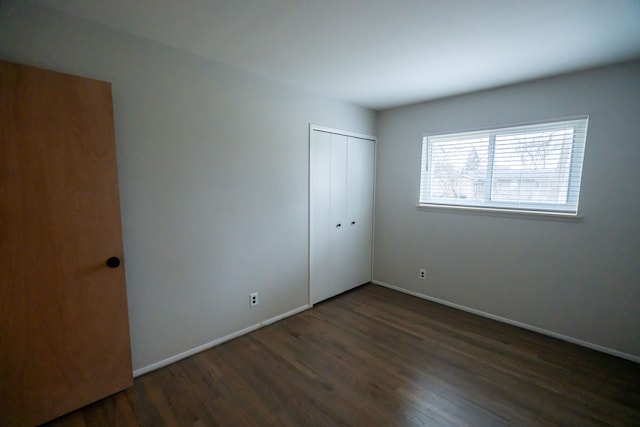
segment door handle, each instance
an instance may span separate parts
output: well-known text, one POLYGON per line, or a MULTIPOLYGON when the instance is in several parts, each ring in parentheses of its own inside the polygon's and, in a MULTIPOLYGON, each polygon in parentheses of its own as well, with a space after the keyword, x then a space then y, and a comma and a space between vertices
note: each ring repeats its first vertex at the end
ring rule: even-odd
POLYGON ((340 228, 341 226, 340 222, 339 224, 336 225, 336 228, 340 228))
POLYGON ((117 257, 111 257, 107 259, 106 264, 109 268, 115 268, 119 267, 121 262, 119 258, 117 257))
POLYGON ((351 224, 351 225, 355 225, 356 223, 356 221, 352 221, 351 224))

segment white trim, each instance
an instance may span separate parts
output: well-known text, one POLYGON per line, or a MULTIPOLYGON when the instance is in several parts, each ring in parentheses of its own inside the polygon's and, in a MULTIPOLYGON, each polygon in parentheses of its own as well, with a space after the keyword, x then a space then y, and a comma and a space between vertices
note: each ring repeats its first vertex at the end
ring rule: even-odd
POLYGON ((250 326, 194 348, 165 359, 137 369, 133 370, 133 376, 137 377, 172 364, 178 361, 216 346, 225 342, 236 338, 288 317, 289 317, 311 308, 308 304, 250 326))
POLYGON ((310 122, 309 127, 310 136, 314 130, 318 130, 318 131, 336 134, 342 135, 364 139, 371 140, 377 142, 377 137, 369 135, 338 129, 328 127, 314 124, 310 122))
POLYGON ((501 216, 529 218, 533 219, 552 220, 575 222, 582 220, 583 216, 579 213, 575 214, 547 211, 522 210, 514 209, 469 206, 461 205, 453 205, 429 203, 421 203, 417 205, 417 209, 434 210, 440 210, 458 213, 475 214, 482 214, 492 216, 501 216))
POLYGON ((381 281, 372 280, 372 283, 384 287, 410 295, 433 302, 450 307, 473 314, 507 324, 548 336, 604 353, 625 359, 636 363, 640 363, 640 356, 630 354, 568 336, 524 323, 499 316, 430 296, 417 292, 398 287, 381 281))
POLYGON ((371 266, 370 277, 373 281, 374 268, 375 252, 375 227, 376 219, 375 215, 376 209, 377 178, 377 169, 378 147, 378 143, 375 139, 374 146, 374 158, 373 181, 373 199, 372 204, 373 210, 372 214, 371 249, 371 266))
POLYGON ((491 131, 499 130, 504 128, 532 126, 540 125, 548 123, 574 121, 590 119, 590 114, 581 114, 573 116, 557 117, 538 120, 510 123, 499 124, 488 127, 475 127, 450 131, 439 131, 431 133, 429 132, 422 134, 422 137, 435 136, 439 136, 451 134, 491 131))

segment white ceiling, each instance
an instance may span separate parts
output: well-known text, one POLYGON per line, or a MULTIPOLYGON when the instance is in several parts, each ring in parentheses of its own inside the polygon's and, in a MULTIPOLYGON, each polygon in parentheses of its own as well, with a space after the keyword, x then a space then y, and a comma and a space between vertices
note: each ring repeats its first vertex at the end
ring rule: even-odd
POLYGON ((582 69, 640 58, 640 0, 108 0, 35 0, 40 4, 222 62, 271 78, 373 109, 381 109, 529 80, 582 69))

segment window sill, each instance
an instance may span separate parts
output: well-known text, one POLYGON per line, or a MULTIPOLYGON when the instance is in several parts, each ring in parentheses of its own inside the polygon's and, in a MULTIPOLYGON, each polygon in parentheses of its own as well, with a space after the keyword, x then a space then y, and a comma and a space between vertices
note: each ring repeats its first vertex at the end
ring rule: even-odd
POLYGON ((523 218, 539 220, 561 221, 570 222, 578 222, 582 220, 583 216, 579 214, 578 215, 562 213, 552 213, 536 211, 518 210, 505 209, 448 205, 430 204, 418 204, 417 207, 420 210, 430 210, 454 213, 471 214, 517 218, 523 218))

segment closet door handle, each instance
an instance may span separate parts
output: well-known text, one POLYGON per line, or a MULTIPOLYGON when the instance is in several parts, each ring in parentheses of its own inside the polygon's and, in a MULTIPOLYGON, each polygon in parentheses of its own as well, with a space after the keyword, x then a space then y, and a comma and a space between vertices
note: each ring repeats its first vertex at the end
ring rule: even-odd
POLYGON ((356 221, 352 221, 351 224, 351 225, 355 225, 356 223, 356 221))
POLYGON ((340 228, 341 226, 340 222, 339 224, 336 225, 336 228, 340 228))

